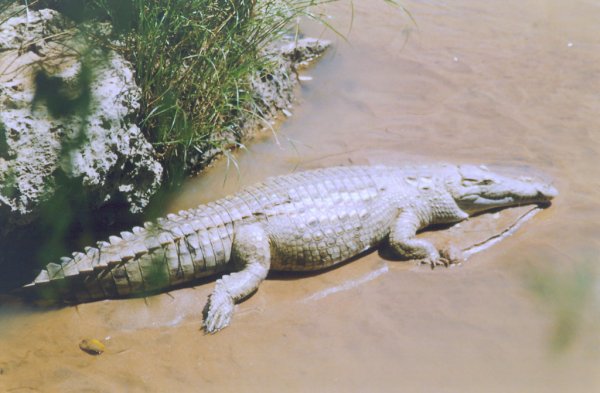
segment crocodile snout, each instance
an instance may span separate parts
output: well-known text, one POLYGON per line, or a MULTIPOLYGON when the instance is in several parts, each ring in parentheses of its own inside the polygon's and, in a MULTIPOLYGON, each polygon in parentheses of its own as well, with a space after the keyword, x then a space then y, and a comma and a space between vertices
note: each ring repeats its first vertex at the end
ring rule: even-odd
POLYGON ((555 198, 558 194, 558 190, 554 187, 550 185, 545 185, 547 186, 540 187, 538 190, 538 196, 543 199, 547 199, 549 200, 555 198))

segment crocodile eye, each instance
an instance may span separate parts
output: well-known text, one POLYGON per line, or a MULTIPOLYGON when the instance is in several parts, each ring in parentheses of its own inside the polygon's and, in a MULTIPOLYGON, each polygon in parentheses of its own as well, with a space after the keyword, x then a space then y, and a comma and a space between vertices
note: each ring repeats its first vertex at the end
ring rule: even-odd
POLYGON ((463 178, 461 182, 462 185, 466 187, 471 186, 478 185, 479 183, 480 182, 475 179, 465 178, 463 178))
POLYGON ((462 185, 466 187, 473 186, 487 186, 495 184, 494 180, 490 179, 485 179, 481 180, 477 179, 473 179, 465 178, 466 179, 462 179, 462 185))

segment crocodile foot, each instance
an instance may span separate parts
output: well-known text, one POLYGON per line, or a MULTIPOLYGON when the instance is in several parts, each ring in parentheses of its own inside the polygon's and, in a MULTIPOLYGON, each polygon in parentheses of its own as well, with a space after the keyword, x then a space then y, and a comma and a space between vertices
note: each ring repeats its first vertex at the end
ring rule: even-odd
POLYGON ((433 269, 438 266, 442 266, 447 267, 463 262, 464 258, 460 249, 451 246, 447 248, 440 250, 438 255, 434 257, 425 258, 418 261, 421 265, 425 264, 430 266, 432 270, 433 269))
POLYGON ((217 286, 209 298, 203 310, 203 328, 205 332, 211 334, 219 331, 228 326, 231 320, 234 309, 234 302, 231 296, 223 289, 217 286))
POLYGON ((427 258, 419 260, 418 259, 418 264, 421 265, 429 265, 433 270, 435 267, 442 266, 447 267, 452 263, 447 259, 446 258, 439 256, 441 257, 433 258, 427 258))

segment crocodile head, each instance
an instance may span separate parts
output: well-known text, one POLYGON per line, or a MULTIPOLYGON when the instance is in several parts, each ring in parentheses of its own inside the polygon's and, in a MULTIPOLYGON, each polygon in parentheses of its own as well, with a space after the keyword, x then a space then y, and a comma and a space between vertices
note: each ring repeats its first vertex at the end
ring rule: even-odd
POLYGON ((551 184, 525 177, 508 177, 499 175, 482 166, 460 165, 458 169, 458 175, 447 183, 447 188, 460 208, 470 215, 498 208, 531 204, 548 205, 553 197, 558 196, 558 192, 551 184))

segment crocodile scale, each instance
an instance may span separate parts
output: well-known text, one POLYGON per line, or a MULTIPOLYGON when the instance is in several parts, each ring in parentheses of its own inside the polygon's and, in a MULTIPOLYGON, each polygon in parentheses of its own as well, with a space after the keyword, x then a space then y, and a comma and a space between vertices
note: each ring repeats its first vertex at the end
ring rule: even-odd
POLYGON ((430 243, 414 237, 417 231, 430 225, 457 222, 481 211, 529 203, 546 203, 556 195, 556 190, 548 184, 523 178, 507 178, 475 166, 436 165, 427 167, 339 167, 320 169, 271 178, 225 198, 157 220, 110 238, 69 257, 62 258, 60 263, 50 263, 28 287, 52 288, 65 300, 81 302, 104 298, 123 297, 168 289, 207 276, 233 271, 219 279, 205 309, 205 329, 210 333, 228 326, 236 302, 254 292, 270 270, 289 271, 311 271, 323 269, 353 257, 387 239, 393 251, 401 256, 422 260, 433 265, 448 263, 430 243))

